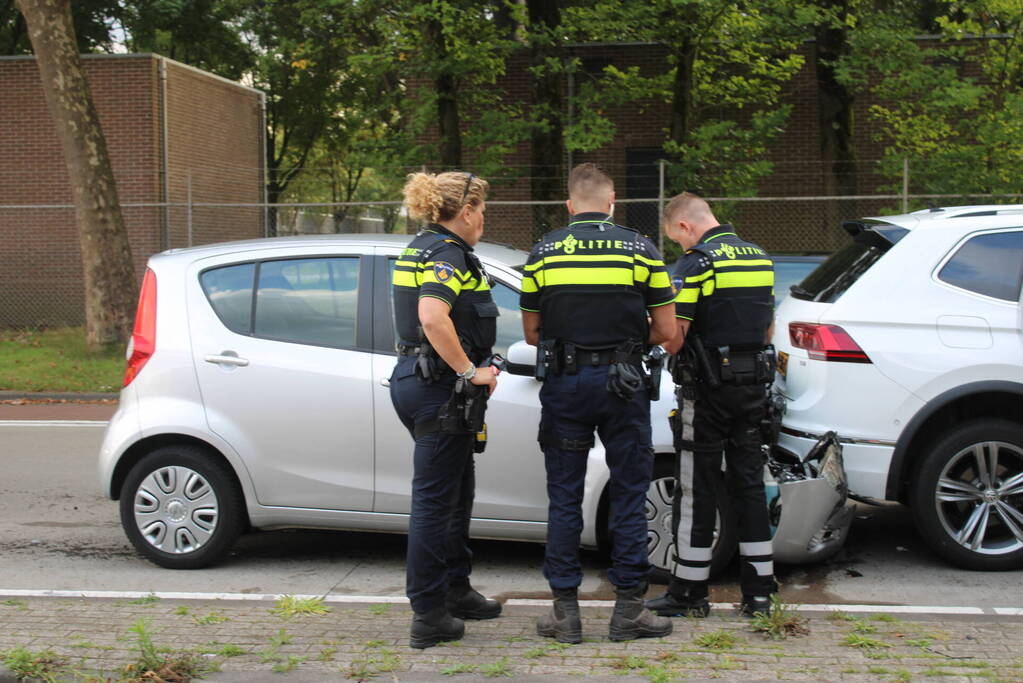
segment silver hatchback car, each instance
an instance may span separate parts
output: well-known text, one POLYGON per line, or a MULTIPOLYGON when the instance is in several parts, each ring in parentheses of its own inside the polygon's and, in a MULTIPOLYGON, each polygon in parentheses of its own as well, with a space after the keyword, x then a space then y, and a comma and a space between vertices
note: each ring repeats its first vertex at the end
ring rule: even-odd
MULTIPOLYGON (((121 521, 128 537, 142 555, 165 568, 198 568, 218 561, 244 530, 300 527, 395 532, 407 531, 412 476, 411 439, 393 412, 387 387, 396 356, 390 285, 392 267, 410 237, 402 235, 331 235, 255 240, 168 251, 150 258, 144 279, 119 408, 109 424, 100 454, 99 475, 105 494, 120 502, 121 521)), ((500 311, 496 349, 512 361, 488 407, 489 447, 477 460, 477 490, 471 532, 478 537, 543 542, 546 534, 547 501, 543 460, 535 437, 539 418, 538 382, 532 377, 535 350, 523 342, 518 297, 525 252, 483 243, 476 249, 493 279, 493 294, 500 311)), ((776 531, 775 548, 779 561, 798 562, 828 557, 842 546, 851 517, 837 442, 827 443, 802 462, 771 458, 768 492, 776 531)), ((650 560, 663 569, 671 558, 672 443, 666 417, 671 407, 670 391, 653 404, 653 441, 657 458, 647 506, 650 560)), ((599 441, 591 452, 585 490, 583 546, 598 547, 605 537, 607 470, 599 441)), ((722 490, 714 568, 721 569, 735 552, 735 521, 722 490)))

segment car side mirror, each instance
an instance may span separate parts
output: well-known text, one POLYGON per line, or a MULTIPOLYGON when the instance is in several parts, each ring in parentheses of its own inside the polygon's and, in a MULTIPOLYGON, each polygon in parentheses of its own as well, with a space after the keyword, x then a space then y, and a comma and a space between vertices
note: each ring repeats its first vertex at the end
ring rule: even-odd
POLYGON ((537 349, 523 340, 514 343, 508 348, 507 355, 507 371, 512 374, 524 376, 534 376, 537 349))

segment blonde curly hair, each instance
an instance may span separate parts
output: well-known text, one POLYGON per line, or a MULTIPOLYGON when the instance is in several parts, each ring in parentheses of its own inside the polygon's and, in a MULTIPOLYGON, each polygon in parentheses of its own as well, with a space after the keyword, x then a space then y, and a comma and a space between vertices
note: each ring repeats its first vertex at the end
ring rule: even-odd
POLYGON ((487 181, 467 172, 456 171, 436 174, 420 172, 409 174, 403 190, 404 202, 412 219, 436 222, 453 219, 462 207, 468 204, 474 206, 485 200, 489 185, 487 181))

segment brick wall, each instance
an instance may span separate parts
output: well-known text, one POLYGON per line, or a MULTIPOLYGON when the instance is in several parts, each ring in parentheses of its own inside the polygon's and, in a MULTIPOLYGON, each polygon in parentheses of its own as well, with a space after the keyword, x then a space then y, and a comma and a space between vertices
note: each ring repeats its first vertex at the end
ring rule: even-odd
MULTIPOLYGON (((83 299, 78 230, 73 208, 12 209, 4 205, 67 205, 72 201, 64 157, 44 100, 34 58, 0 58, 0 310, 0 326, 44 326, 82 323, 83 299)), ((259 146, 261 142, 258 94, 168 62, 168 123, 171 157, 172 201, 184 197, 173 181, 190 165, 247 167, 247 173, 234 173, 221 183, 199 182, 208 201, 261 201, 259 146)), ((82 61, 106 138, 121 204, 160 203, 163 196, 161 98, 158 57, 151 55, 86 56, 82 61)), ((156 207, 124 207, 124 215, 136 269, 140 278, 147 257, 167 247, 164 209, 156 207)), ((207 220, 213 227, 196 231, 203 241, 261 236, 262 228, 258 215, 207 220)), ((173 210, 167 216, 176 230, 175 216, 186 211, 173 210)), ((171 230, 171 247, 184 245, 171 230)))

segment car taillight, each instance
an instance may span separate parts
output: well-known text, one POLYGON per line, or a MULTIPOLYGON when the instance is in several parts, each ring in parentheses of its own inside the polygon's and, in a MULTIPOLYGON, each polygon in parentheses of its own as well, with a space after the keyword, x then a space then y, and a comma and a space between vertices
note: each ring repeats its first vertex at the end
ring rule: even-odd
POLYGON ((133 332, 126 351, 127 363, 124 379, 123 386, 129 385, 142 369, 155 350, 156 324, 157 286, 155 273, 151 269, 147 269, 142 283, 133 332))
POLYGON ((807 349, 810 359, 830 361, 862 363, 871 363, 870 359, 844 329, 835 325, 818 324, 799 322, 790 322, 789 327, 790 342, 797 348, 807 349))

